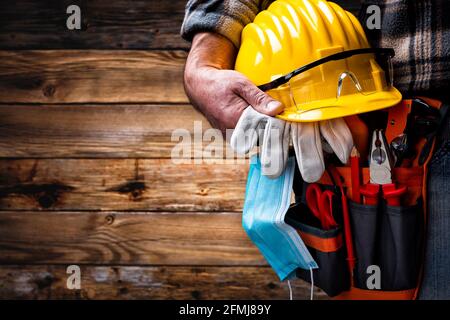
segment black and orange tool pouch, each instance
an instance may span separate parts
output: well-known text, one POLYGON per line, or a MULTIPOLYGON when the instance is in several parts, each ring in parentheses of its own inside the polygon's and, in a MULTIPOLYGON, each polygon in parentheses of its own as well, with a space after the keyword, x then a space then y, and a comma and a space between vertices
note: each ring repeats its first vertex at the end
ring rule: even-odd
POLYGON ((325 230, 321 229, 317 222, 308 218, 314 218, 312 215, 303 213, 309 209, 302 203, 298 203, 290 207, 286 217, 286 222, 296 229, 307 247, 312 256, 320 268, 313 270, 312 276, 309 270, 297 269, 296 273, 297 277, 311 283, 313 281, 315 285, 321 288, 328 296, 333 297, 350 288, 350 278, 346 262, 346 252, 342 229, 341 227, 325 230))
MULTIPOLYGON (((297 269, 296 273, 297 277, 311 283, 321 288, 328 296, 333 297, 350 288, 350 274, 346 262, 346 251, 343 230, 340 219, 335 219, 339 226, 326 230, 322 229, 320 221, 311 213, 308 207, 305 203, 305 194, 301 190, 306 190, 306 186, 298 188, 302 182, 298 168, 296 168, 294 179, 294 191, 296 198, 296 203, 290 206, 285 219, 286 223, 290 225, 296 229, 314 259, 320 268, 311 270, 297 269)), ((333 215, 336 217, 337 210, 339 203, 333 200, 333 215)), ((332 189, 330 186, 326 188, 332 189)))
MULTIPOLYGON (((407 192, 402 198, 402 206, 389 206, 384 200, 380 200, 377 205, 366 205, 353 202, 349 200, 344 205, 337 196, 333 208, 333 214, 339 225, 335 230, 321 230, 314 216, 308 213, 304 193, 307 185, 297 173, 294 179, 294 191, 296 195, 296 203, 290 207, 285 221, 296 229, 320 267, 313 272, 314 284, 325 291, 329 296, 339 299, 415 299, 419 291, 424 260, 424 244, 426 225, 427 193, 427 166, 434 150, 434 137, 429 136, 418 142, 416 160, 401 167, 394 168, 393 178, 396 183, 407 187, 407 192), (348 206, 348 214, 350 218, 352 250, 356 259, 353 267, 348 267, 348 245, 345 240, 343 205, 348 206), (370 277, 377 272, 381 275, 378 284, 370 277), (422 149, 427 149, 426 154, 422 153, 422 149)), ((389 143, 395 136, 404 131, 413 100, 404 100, 396 106, 389 109, 386 134, 389 143)), ((334 174, 328 169, 319 182, 324 190, 328 188, 339 194, 336 182, 337 177, 348 199, 352 199, 351 167, 333 167, 334 174)), ((311 282, 310 270, 298 270, 297 276, 306 281, 311 282)), ((362 167, 361 184, 369 183, 369 167, 362 167)), ((440 101, 422 98, 429 105, 438 110, 443 106, 440 101)))

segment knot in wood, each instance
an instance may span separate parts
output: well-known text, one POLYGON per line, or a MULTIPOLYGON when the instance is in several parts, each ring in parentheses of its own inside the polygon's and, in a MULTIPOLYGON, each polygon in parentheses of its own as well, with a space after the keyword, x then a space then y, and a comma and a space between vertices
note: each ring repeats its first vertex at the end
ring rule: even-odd
POLYGON ((114 215, 110 214, 111 215, 107 215, 105 218, 107 224, 109 225, 113 224, 115 219, 114 215))
POLYGON ((52 97, 56 91, 56 88, 52 85, 48 85, 43 88, 43 92, 44 96, 48 97, 52 97))

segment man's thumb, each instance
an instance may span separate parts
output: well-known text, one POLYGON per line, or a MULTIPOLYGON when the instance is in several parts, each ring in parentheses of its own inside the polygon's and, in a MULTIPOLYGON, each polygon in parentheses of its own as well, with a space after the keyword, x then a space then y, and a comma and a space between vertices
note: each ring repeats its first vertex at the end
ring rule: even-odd
POLYGON ((259 112, 270 116, 274 116, 282 112, 283 108, 283 104, 280 102, 272 98, 267 94, 258 88, 252 83, 249 81, 245 81, 245 83, 241 83, 237 88, 237 92, 242 98, 246 100, 248 104, 252 106, 255 110, 259 112))

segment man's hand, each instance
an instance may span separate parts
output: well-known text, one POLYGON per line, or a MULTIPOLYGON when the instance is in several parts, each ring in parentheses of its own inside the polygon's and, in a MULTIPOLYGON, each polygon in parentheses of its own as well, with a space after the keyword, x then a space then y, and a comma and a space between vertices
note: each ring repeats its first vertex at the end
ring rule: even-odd
POLYGON ((256 110, 266 115, 273 116, 281 112, 283 108, 282 104, 259 89, 242 74, 233 70, 237 50, 231 42, 218 34, 210 33, 199 33, 194 37, 191 49, 186 64, 184 78, 185 90, 192 104, 204 114, 214 127, 219 128, 225 135, 225 130, 234 128, 244 110, 250 105, 256 110))

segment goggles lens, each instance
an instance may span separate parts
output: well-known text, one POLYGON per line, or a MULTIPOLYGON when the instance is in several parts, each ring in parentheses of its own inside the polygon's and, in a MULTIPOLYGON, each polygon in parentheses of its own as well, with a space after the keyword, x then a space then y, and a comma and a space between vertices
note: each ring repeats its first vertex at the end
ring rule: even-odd
POLYGON ((291 103, 296 106, 298 112, 309 111, 313 109, 331 107, 326 105, 314 104, 315 101, 329 100, 331 99, 336 101, 343 96, 355 94, 370 95, 377 92, 389 90, 392 86, 393 78, 393 74, 391 57, 386 55, 364 54, 358 54, 345 59, 334 61, 330 61, 303 72, 291 78, 287 84, 290 93, 291 103))
POLYGON ((355 94, 370 95, 377 92, 390 90, 393 85, 393 68, 391 59, 394 55, 394 50, 390 48, 365 48, 345 51, 330 55, 303 66, 283 76, 258 87, 264 91, 273 90, 274 95, 286 105, 294 105, 297 113, 300 113, 316 109, 331 107, 335 105, 332 101, 336 101, 342 97, 355 94), (285 94, 278 94, 286 90, 290 93, 288 99, 285 94), (324 99, 329 102, 323 105, 324 99))

